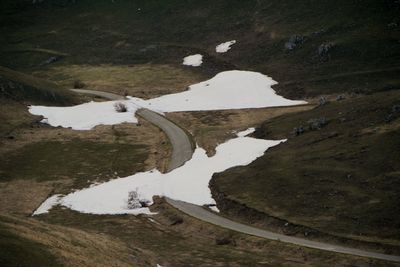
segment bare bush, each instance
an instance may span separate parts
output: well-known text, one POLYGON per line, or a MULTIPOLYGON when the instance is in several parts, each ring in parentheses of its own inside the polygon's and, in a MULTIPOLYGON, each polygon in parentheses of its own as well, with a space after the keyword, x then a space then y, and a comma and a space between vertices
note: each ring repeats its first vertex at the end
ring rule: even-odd
POLYGON ((136 191, 130 191, 128 195, 127 205, 128 209, 137 209, 142 207, 142 206, 139 200, 138 195, 136 191))
POLYGON ((117 112, 127 112, 128 110, 127 106, 123 103, 122 102, 118 102, 114 104, 114 107, 117 112))
POLYGON ((79 80, 75 80, 73 86, 74 89, 80 89, 85 87, 85 83, 79 80))

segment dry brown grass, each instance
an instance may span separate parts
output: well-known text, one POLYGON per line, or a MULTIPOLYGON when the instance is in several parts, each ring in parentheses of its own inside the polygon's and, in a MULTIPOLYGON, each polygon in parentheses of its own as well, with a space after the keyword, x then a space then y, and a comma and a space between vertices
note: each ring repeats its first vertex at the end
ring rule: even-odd
POLYGON ((5 216, 1 216, 0 224, 11 232, 18 236, 45 246, 58 258, 64 266, 146 266, 153 262, 150 255, 143 250, 128 248, 128 246, 119 240, 107 235, 74 229, 57 225, 52 225, 41 222, 35 219, 22 219, 17 217, 5 216))
POLYGON ((253 109, 232 110, 216 111, 182 112, 168 113, 167 117, 189 131, 194 137, 196 143, 207 151, 208 155, 214 155, 216 146, 221 143, 234 136, 236 131, 244 130, 250 127, 255 127, 266 120, 285 114, 299 112, 313 108, 313 105, 304 105, 302 106, 253 109))
POLYGON ((168 65, 156 65, 152 64, 132 65, 104 65, 69 65, 53 67, 49 69, 34 72, 34 75, 54 81, 66 88, 73 88, 74 81, 79 80, 86 84, 85 88, 111 92, 122 95, 127 94, 145 99, 176 92, 184 91, 190 85, 198 82, 204 79, 202 75, 187 68, 168 65))

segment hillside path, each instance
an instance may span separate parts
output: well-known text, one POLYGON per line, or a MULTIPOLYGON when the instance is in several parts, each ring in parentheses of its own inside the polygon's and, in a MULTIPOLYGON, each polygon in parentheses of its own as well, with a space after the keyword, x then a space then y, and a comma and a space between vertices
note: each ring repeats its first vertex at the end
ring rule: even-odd
MULTIPOLYGON (((242 233, 267 239, 274 240, 310 248, 339 253, 390 261, 395 262, 400 262, 400 256, 385 254, 358 249, 332 244, 279 234, 236 222, 218 215, 202 207, 185 202, 174 200, 169 198, 165 198, 170 205, 183 212, 193 217, 206 222, 228 229, 242 233)), ((173 151, 169 165, 168 171, 171 171, 181 166, 192 157, 195 148, 192 146, 190 134, 171 121, 156 112, 146 109, 138 109, 137 114, 163 130, 168 137, 171 143, 173 151)), ((122 100, 126 98, 112 93, 99 91, 80 89, 70 89, 74 92, 99 96, 111 100, 122 100)))

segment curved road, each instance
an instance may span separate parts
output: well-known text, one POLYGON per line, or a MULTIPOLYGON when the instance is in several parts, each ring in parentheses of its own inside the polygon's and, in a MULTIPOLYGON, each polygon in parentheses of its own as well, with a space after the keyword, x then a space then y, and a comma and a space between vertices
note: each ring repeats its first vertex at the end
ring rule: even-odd
MULTIPOLYGON (((199 206, 184 202, 166 198, 166 200, 170 205, 187 214, 198 219, 224 228, 259 237, 311 248, 327 251, 352 255, 390 261, 396 262, 400 262, 400 256, 386 254, 357 249, 333 244, 324 243, 296 237, 288 236, 253 227, 236 222, 220 216, 199 206)), ((137 114, 160 128, 166 133, 171 143, 173 150, 172 156, 168 169, 168 172, 182 165, 192 157, 193 149, 190 139, 189 134, 181 128, 169 120, 157 113, 147 109, 138 109, 137 114)), ((99 91, 79 89, 70 89, 74 92, 99 96, 111 100, 121 100, 126 98, 112 93, 99 91)))

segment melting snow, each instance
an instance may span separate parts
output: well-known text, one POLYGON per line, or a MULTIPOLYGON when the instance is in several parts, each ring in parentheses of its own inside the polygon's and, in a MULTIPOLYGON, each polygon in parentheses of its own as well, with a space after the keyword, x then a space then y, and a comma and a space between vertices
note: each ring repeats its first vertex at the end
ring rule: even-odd
POLYGON ((221 172, 229 168, 236 166, 245 166, 264 154, 267 149, 277 145, 286 140, 279 140, 275 141, 269 140, 257 139, 243 136, 250 131, 248 130, 238 134, 238 137, 230 140, 220 145, 216 149, 216 154, 212 157, 208 157, 205 150, 201 148, 196 149, 192 158, 181 167, 174 170, 169 173, 163 174, 156 170, 138 173, 124 178, 120 178, 98 185, 93 186, 82 190, 73 192, 59 200, 59 204, 63 205, 77 211, 85 213, 102 214, 151 214, 150 210, 146 207, 138 208, 129 208, 128 201, 130 192, 135 191, 135 196, 143 203, 147 203, 151 206, 153 196, 165 196, 175 200, 179 200, 198 205, 212 205, 216 203, 212 197, 208 185, 214 173, 221 172))
POLYGON ((60 126, 66 128, 70 127, 76 130, 89 130, 96 126, 101 124, 108 125, 119 124, 124 122, 133 123, 137 123, 137 120, 134 115, 138 107, 131 101, 123 100, 121 101, 91 102, 75 106, 67 107, 57 107, 35 106, 29 106, 29 113, 36 115, 41 115, 46 118, 42 120, 43 123, 47 123, 55 127, 60 126), (128 110, 127 112, 116 112, 114 105, 116 102, 122 102, 127 106, 128 110))
POLYGON ((236 43, 236 40, 232 40, 224 43, 222 43, 216 46, 216 52, 219 53, 225 53, 229 50, 230 50, 232 45, 236 43))
POLYGON ((51 208, 59 203, 61 196, 62 195, 57 194, 52 196, 47 199, 36 209, 32 215, 32 216, 48 213, 51 208))
POLYGON ((188 91, 174 94, 165 95, 154 99, 146 100, 132 97, 128 100, 101 102, 92 102, 71 107, 55 107, 33 106, 29 108, 30 113, 45 116, 43 122, 55 126, 70 127, 77 130, 87 130, 101 124, 109 125, 118 124, 124 122, 136 123, 137 119, 133 116, 138 108, 143 107, 159 112, 196 111, 234 109, 257 108, 280 106, 288 106, 301 104, 305 104, 305 101, 299 101, 289 100, 277 95, 271 86, 278 83, 271 78, 265 75, 255 72, 234 70, 222 72, 209 80, 195 84, 190 86, 188 91), (128 108, 128 112, 120 113, 116 112, 114 106, 115 102, 123 102, 128 108))
POLYGON ((149 109, 157 110, 163 112, 189 111, 234 109, 257 108, 280 106, 288 106, 302 104, 307 102, 289 100, 277 95, 275 91, 270 87, 278 82, 265 75, 255 72, 234 70, 230 71, 221 72, 211 79, 197 84, 191 85, 188 91, 174 94, 166 95, 146 101, 135 102, 149 109))
POLYGON ((200 54, 194 54, 196 55, 191 55, 184 58, 182 64, 184 65, 196 67, 200 66, 203 62, 203 60, 202 62, 203 56, 200 54))

